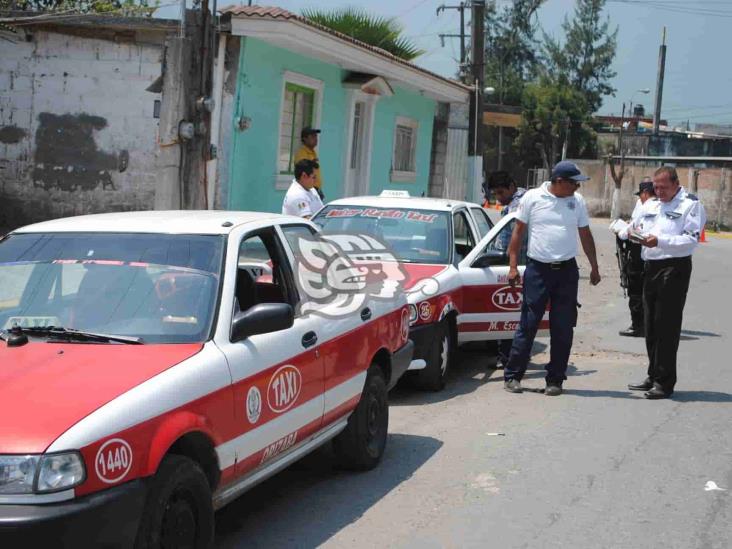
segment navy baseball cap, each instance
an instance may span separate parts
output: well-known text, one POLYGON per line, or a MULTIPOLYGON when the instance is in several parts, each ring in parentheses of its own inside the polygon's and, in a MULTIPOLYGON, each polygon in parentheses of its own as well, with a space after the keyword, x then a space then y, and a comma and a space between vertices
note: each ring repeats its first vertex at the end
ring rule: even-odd
POLYGON ((583 175, 577 165, 569 161, 559 161, 554 167, 551 174, 551 179, 559 178, 572 180, 577 182, 590 180, 590 177, 583 175))
POLYGON ((649 192, 653 195, 655 195, 654 186, 652 181, 643 181, 639 183, 639 189, 635 194, 635 195, 639 195, 643 192, 649 192))

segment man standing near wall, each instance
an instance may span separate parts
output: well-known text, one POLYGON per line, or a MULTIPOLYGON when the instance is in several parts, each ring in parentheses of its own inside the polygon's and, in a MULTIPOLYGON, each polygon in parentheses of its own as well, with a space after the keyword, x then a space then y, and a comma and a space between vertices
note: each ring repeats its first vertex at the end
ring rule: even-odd
POLYGON ((692 256, 706 222, 706 214, 703 206, 695 195, 687 193, 680 185, 676 171, 673 167, 664 166, 655 171, 653 181, 656 198, 648 201, 643 207, 637 229, 629 233, 630 238, 637 239, 643 247, 642 256, 646 263, 643 292, 646 344, 649 361, 647 378, 643 382, 629 385, 629 389, 645 391, 646 399, 664 399, 672 396, 677 379, 677 355, 684 309, 692 268, 692 256))
POLYGON ((325 199, 322 190, 322 184, 318 154, 315 149, 318 145, 318 136, 322 130, 306 127, 301 130, 301 138, 302 146, 296 152, 292 163, 296 164, 302 160, 306 159, 315 162, 318 166, 315 172, 316 179, 314 187, 321 200, 325 199))
POLYGON ((283 201, 282 214, 298 216, 309 219, 324 206, 319 196, 314 187, 316 179, 315 175, 318 165, 312 160, 305 159, 297 162, 294 167, 295 171, 295 178, 292 182, 287 192, 283 201))

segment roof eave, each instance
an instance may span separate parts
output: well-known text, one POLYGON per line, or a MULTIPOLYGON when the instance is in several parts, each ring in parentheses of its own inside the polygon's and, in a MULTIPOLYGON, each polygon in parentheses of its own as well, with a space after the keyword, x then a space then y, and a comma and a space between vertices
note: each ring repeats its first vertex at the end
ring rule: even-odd
POLYGON ((251 37, 301 53, 309 54, 321 60, 352 70, 357 70, 378 75, 412 89, 435 100, 443 102, 466 103, 469 99, 469 89, 458 83, 452 83, 436 76, 431 75, 409 64, 393 61, 368 49, 296 20, 281 20, 269 18, 231 15, 230 32, 234 35, 251 37))

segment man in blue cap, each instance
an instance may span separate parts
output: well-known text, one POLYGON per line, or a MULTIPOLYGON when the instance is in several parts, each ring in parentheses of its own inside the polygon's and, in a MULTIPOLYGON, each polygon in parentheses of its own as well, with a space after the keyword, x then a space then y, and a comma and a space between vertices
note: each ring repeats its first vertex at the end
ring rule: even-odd
POLYGON ((561 161, 554 166, 550 180, 539 187, 528 191, 523 197, 518 208, 516 222, 509 247, 509 285, 514 286, 521 282, 518 267, 518 260, 524 234, 528 226, 529 236, 528 259, 523 282, 523 301, 520 322, 504 372, 504 388, 511 393, 522 393, 521 380, 526 371, 535 336, 546 309, 547 303, 551 303, 549 318, 551 340, 550 361, 546 367, 546 396, 561 395, 572 344, 574 327, 577 319, 577 300, 579 273, 575 257, 578 253, 577 232, 591 266, 590 283, 596 286, 600 281, 595 245, 589 226, 589 220, 585 200, 576 191, 582 181, 589 180, 573 162, 561 161))

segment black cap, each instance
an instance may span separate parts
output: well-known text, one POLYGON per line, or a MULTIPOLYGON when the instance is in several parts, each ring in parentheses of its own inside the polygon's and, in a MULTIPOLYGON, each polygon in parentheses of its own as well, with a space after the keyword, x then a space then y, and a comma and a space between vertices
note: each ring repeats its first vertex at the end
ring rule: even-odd
POLYGON ((306 127, 301 130, 301 139, 303 139, 309 135, 320 134, 322 130, 309 127, 306 127))
POLYGON ((590 180, 590 177, 583 175, 577 165, 569 161, 559 161, 554 167, 551 174, 551 179, 559 178, 572 180, 577 182, 590 180))
POLYGON ((639 188, 638 192, 635 193, 636 196, 640 195, 643 192, 649 192, 653 195, 655 195, 654 187, 652 181, 641 181, 639 184, 639 188))

